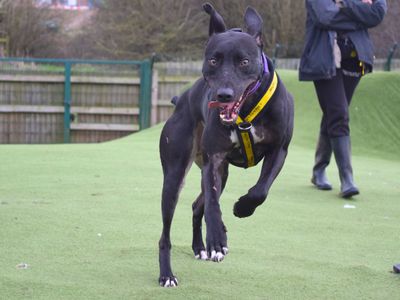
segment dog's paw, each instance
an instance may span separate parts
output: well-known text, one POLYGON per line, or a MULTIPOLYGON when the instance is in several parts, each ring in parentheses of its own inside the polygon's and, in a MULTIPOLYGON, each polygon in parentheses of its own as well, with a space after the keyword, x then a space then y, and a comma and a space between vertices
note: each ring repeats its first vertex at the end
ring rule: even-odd
POLYGON ((203 250, 202 250, 197 254, 195 255, 195 259, 200 260, 206 261, 208 260, 216 262, 221 262, 228 253, 229 251, 227 247, 222 247, 222 249, 221 251, 217 251, 213 250, 212 251, 208 253, 207 251, 203 250))
POLYGON ((207 239, 206 237, 207 245, 207 254, 210 261, 217 262, 221 262, 228 253, 227 242, 226 227, 222 225, 214 227, 219 229, 217 230, 213 230, 214 228, 210 226, 207 227, 207 239))
POLYGON ((195 254, 195 259, 200 260, 208 260, 208 256, 207 251, 203 250, 202 250, 197 254, 195 254))
POLYGON ((227 247, 223 247, 221 252, 218 252, 214 250, 210 252, 209 260, 213 261, 214 262, 219 262, 223 261, 223 260, 228 253, 229 251, 227 247))
POLYGON ((243 200, 242 198, 234 204, 233 213, 236 217, 243 218, 251 216, 254 212, 257 206, 253 206, 248 203, 248 201, 243 200))
POLYGON ((214 262, 219 262, 223 261, 223 260, 225 256, 222 252, 217 252, 214 250, 213 250, 210 255, 210 260, 214 262))
POLYGON ((167 287, 165 288, 172 287, 177 287, 178 285, 178 281, 176 277, 172 275, 173 276, 161 276, 159 279, 159 283, 161 287, 167 287))

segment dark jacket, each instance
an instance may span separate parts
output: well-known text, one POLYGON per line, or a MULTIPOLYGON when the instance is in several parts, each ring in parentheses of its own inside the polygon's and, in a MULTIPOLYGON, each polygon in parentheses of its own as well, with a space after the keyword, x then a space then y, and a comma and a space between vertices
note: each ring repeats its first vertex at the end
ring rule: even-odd
POLYGON ((333 51, 334 43, 337 31, 345 32, 347 37, 351 39, 356 49, 359 60, 368 65, 371 71, 374 57, 373 50, 373 46, 369 37, 368 28, 375 27, 382 21, 387 9, 386 0, 374 0, 372 5, 363 3, 361 0, 343 0, 343 7, 339 8, 333 0, 306 0, 306 6, 307 14, 305 44, 300 63, 299 78, 301 81, 324 79, 329 79, 336 75, 336 69, 333 51))

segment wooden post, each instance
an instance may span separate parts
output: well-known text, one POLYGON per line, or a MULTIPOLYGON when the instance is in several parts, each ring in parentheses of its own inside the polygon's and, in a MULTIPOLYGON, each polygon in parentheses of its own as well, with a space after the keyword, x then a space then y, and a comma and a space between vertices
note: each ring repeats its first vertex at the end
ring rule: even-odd
POLYGON ((139 124, 141 130, 148 128, 150 125, 151 103, 151 92, 152 68, 150 60, 145 60, 141 62, 140 69, 140 84, 139 105, 140 109, 139 124))
POLYGON ((64 143, 70 143, 70 134, 71 112, 71 63, 69 62, 65 62, 64 67, 65 65, 65 69, 64 76, 65 74, 64 91, 64 143))
POLYGON ((151 126, 153 126, 157 124, 158 122, 158 72, 157 70, 153 70, 152 82, 152 86, 151 105, 151 126))

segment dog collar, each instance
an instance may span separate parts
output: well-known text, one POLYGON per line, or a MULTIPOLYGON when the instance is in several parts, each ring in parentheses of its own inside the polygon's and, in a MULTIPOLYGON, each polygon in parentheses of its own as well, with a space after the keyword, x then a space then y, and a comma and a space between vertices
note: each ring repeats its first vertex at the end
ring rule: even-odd
POLYGON ((276 90, 278 83, 278 77, 275 71, 274 71, 272 80, 264 95, 261 98, 246 116, 242 118, 239 113, 238 119, 236 120, 236 124, 239 124, 244 122, 245 121, 249 123, 251 123, 259 114, 264 108, 270 100, 274 94, 276 90))
POLYGON ((268 62, 265 54, 262 51, 262 55, 263 71, 259 80, 257 80, 256 84, 252 87, 248 93, 248 96, 252 94, 259 88, 261 84, 261 80, 264 75, 269 73, 268 64, 268 62))
POLYGON ((278 76, 274 70, 272 80, 264 95, 261 98, 245 117, 241 117, 240 113, 236 121, 236 128, 241 146, 244 159, 246 163, 245 168, 251 167, 256 165, 254 153, 254 140, 251 131, 252 126, 252 122, 263 110, 274 95, 278 85, 278 76))

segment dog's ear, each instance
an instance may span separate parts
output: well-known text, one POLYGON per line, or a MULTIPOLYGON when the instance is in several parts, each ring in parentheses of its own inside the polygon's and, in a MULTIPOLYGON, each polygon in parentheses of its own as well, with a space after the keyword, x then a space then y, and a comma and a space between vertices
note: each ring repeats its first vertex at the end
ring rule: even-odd
POLYGON ((214 8, 211 4, 207 2, 208 3, 203 4, 203 8, 210 16, 209 32, 209 36, 210 36, 216 33, 221 33, 226 31, 226 26, 222 17, 214 8))
POLYGON ((247 33, 253 36, 256 40, 257 44, 261 47, 263 46, 262 37, 262 33, 263 21, 261 17, 255 9, 249 6, 246 10, 244 18, 247 31, 247 33))

